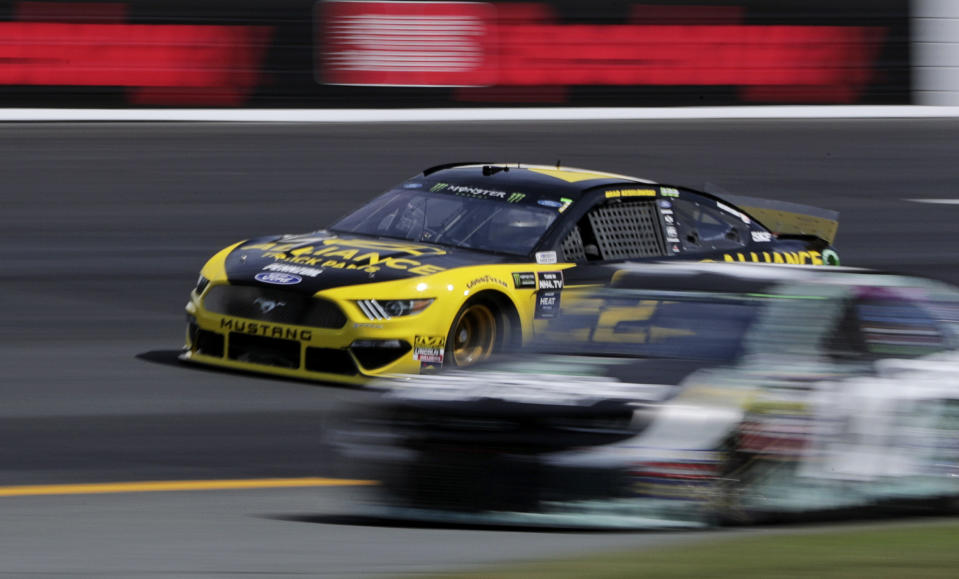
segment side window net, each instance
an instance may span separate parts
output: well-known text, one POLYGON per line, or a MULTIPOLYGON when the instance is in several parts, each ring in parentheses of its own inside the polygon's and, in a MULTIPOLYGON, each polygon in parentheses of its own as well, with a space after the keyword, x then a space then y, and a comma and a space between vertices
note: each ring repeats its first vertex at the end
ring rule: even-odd
POLYGON ((665 243, 660 230, 659 218, 654 204, 638 202, 603 206, 593 209, 587 216, 602 259, 607 260, 662 256, 666 254, 665 243))
POLYGON ((564 261, 581 262, 587 261, 582 237, 579 226, 574 226, 572 231, 566 237, 562 243, 562 248, 564 255, 564 261))

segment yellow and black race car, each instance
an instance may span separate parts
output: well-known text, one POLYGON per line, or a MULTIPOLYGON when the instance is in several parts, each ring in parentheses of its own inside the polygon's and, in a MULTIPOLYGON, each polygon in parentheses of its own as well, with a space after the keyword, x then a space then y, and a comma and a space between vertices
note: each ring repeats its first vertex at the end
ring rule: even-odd
POLYGON ((533 335, 535 319, 554 317, 559 311, 563 286, 601 283, 610 268, 592 266, 618 262, 669 259, 831 265, 840 262, 831 244, 837 227, 837 213, 794 204, 714 195, 626 176, 561 167, 514 164, 468 163, 436 166, 404 182, 324 230, 298 235, 281 235, 244 241, 223 249, 205 264, 187 305, 188 323, 184 360, 293 377, 353 383, 386 373, 414 373, 444 366, 466 366, 488 357, 494 351, 517 347, 533 335))

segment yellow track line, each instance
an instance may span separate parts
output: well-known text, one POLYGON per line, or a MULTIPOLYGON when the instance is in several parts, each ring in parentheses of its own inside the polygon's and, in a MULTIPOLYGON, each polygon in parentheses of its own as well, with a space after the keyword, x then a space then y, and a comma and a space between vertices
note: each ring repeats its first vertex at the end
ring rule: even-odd
POLYGON ((376 481, 364 480, 320 478, 297 478, 247 479, 217 480, 169 481, 153 481, 77 484, 61 484, 0 487, 0 497, 50 495, 96 494, 118 493, 213 490, 307 487, 376 485, 376 481))

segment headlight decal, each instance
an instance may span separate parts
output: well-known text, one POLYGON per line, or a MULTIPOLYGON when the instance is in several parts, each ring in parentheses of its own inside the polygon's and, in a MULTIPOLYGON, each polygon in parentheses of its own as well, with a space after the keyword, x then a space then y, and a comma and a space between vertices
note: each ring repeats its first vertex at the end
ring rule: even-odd
POLYGON ((390 317, 379 305, 376 300, 357 300, 357 305, 370 320, 377 320, 390 319, 390 317))
POLYGON ((418 313, 426 309, 434 300, 432 297, 427 299, 389 300, 357 300, 356 304, 366 317, 371 320, 388 320, 394 317, 402 317, 418 313))

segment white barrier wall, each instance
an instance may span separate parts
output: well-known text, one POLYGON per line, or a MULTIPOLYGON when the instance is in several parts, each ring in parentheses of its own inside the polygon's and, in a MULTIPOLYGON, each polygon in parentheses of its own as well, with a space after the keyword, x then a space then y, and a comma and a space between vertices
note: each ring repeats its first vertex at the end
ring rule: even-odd
POLYGON ((914 103, 921 105, 959 105, 959 0, 913 0, 912 11, 912 54, 914 103))

